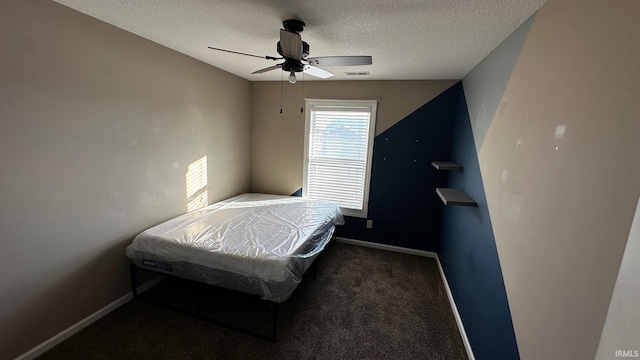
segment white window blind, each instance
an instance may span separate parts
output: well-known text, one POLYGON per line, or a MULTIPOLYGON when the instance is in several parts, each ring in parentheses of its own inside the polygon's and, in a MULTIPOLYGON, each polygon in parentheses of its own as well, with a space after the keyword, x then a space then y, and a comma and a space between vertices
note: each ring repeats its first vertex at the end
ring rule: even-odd
POLYGON ((366 217, 371 157, 376 105, 376 101, 345 101, 307 100, 305 148, 305 169, 303 191, 303 196, 316 199, 332 200, 338 204, 346 215, 366 217))

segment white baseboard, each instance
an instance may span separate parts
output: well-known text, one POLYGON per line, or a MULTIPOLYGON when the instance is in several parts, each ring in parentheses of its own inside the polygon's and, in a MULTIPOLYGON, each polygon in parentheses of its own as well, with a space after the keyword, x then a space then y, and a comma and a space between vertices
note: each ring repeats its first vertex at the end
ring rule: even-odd
POLYGON ((426 257, 433 258, 437 258, 437 254, 433 252, 426 251, 406 248, 390 245, 357 240, 345 238, 337 237, 336 240, 338 242, 360 246, 373 248, 390 251, 404 253, 426 257))
POLYGON ((439 259, 440 258, 436 257, 437 264, 442 278, 446 293, 450 303, 460 334, 468 356, 469 360, 476 360, 470 343, 465 331, 463 323, 459 313, 445 274, 439 259))
MULTIPOLYGON (((98 320, 131 300, 132 300, 132 293, 128 291, 128 293, 107 305, 90 315, 52 337, 25 353, 15 359, 16 360, 30 360, 34 359, 62 342, 98 320)), ((164 279, 166 276, 158 276, 153 279, 141 285, 137 289, 137 293, 140 294, 144 292, 164 279)))
POLYGON ((337 237, 336 240, 342 243, 391 251, 433 258, 436 260, 438 267, 453 313, 456 322, 466 350, 469 360, 475 360, 475 358, 462 321, 443 269, 439 259, 437 253, 427 251, 411 249, 395 246, 364 241, 337 237))

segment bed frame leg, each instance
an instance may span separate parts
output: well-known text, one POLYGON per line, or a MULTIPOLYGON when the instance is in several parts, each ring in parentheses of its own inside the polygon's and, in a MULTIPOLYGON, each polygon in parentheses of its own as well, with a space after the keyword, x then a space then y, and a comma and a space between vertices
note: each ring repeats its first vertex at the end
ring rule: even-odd
POLYGON ((130 269, 131 285, 132 299, 136 299, 138 294, 137 293, 137 282, 136 271, 136 267, 134 264, 130 264, 130 269))
POLYGON ((277 309, 278 305, 275 303, 271 303, 273 317, 272 318, 272 336, 270 340, 271 342, 275 343, 277 340, 276 334, 277 316, 277 309))
POLYGON ((316 262, 314 261, 311 266, 312 266, 312 281, 314 281, 316 279, 317 275, 317 269, 316 262))
POLYGON ((199 283, 195 283, 195 312, 198 317, 202 316, 201 313, 201 304, 200 300, 201 294, 201 286, 203 286, 199 283))

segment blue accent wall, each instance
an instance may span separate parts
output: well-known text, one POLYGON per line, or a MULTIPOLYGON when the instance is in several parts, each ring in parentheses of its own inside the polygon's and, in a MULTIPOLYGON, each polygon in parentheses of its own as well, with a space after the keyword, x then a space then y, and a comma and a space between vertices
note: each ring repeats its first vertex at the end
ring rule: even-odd
POLYGON ((366 219, 350 217, 346 217, 346 224, 337 229, 337 236, 409 248, 433 251, 438 250, 442 212, 442 205, 434 192, 435 186, 445 180, 446 174, 438 173, 431 165, 431 160, 446 160, 450 156, 453 125, 456 118, 457 102, 462 93, 462 84, 460 81, 382 133, 375 137, 373 154, 370 186, 368 219, 373 220, 373 229, 366 229, 366 219))
POLYGON ((476 359, 480 360, 489 359, 519 359, 519 355, 492 227, 470 121, 464 94, 460 93, 458 101, 451 156, 451 160, 462 165, 463 169, 459 171, 451 171, 448 177, 447 187, 462 189, 477 202, 478 207, 446 206, 443 213, 442 234, 439 257, 465 328, 476 359))
MULTIPOLYGON (((346 217, 346 224, 336 229, 336 236, 410 248, 438 252, 439 257, 476 359, 520 359, 493 232, 462 82, 459 82, 375 138, 372 167, 368 219, 373 220, 373 229, 366 229, 366 219, 346 217), (444 206, 435 192, 435 187, 449 187, 462 189, 478 203, 477 207, 444 206), (430 165, 433 160, 450 160, 462 165, 464 169, 457 171, 438 171, 430 165)), ((299 189, 293 196, 302 195, 299 189)))

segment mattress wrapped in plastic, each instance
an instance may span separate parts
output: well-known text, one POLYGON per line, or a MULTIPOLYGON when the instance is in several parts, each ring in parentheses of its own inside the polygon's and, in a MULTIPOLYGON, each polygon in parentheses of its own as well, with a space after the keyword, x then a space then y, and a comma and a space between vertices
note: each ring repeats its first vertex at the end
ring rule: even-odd
POLYGON ((280 303, 288 299, 301 280, 301 277, 332 237, 336 225, 345 224, 339 206, 332 202, 295 197, 249 193, 240 195, 166 221, 139 234, 126 249, 126 256, 139 267, 261 296, 264 299, 280 303))

